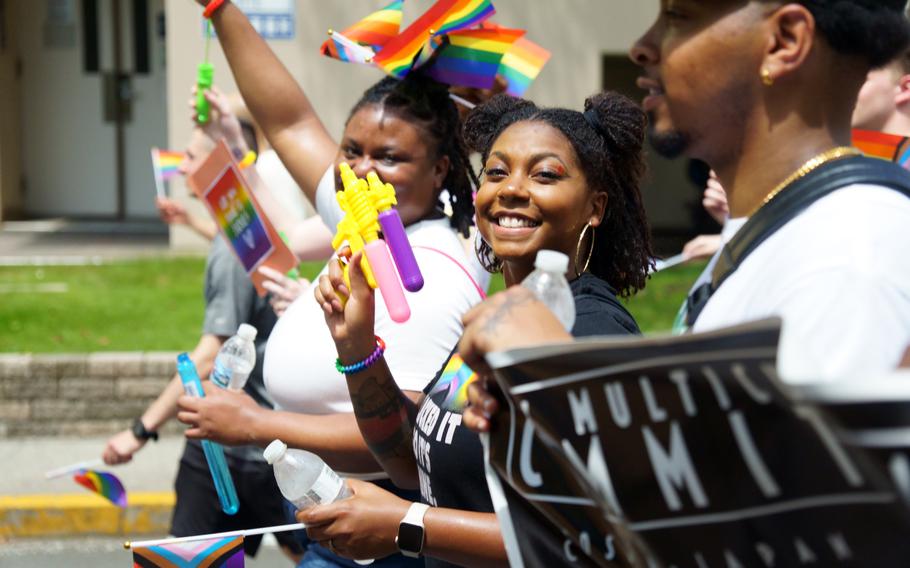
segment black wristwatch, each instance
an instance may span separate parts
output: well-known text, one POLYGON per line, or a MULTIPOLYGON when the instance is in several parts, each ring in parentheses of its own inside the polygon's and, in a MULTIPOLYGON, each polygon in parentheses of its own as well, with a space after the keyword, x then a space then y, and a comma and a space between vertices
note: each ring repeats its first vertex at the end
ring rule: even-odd
POLYGON ((413 503, 402 520, 399 525, 398 535, 395 540, 397 546, 399 550, 404 556, 412 558, 419 558, 422 553, 425 540, 425 533, 423 519, 426 512, 430 507, 428 505, 420 503, 413 503))
POLYGON ((131 429, 134 436, 139 440, 145 441, 150 439, 156 441, 158 440, 158 432, 147 430, 140 418, 136 418, 133 423, 131 429))

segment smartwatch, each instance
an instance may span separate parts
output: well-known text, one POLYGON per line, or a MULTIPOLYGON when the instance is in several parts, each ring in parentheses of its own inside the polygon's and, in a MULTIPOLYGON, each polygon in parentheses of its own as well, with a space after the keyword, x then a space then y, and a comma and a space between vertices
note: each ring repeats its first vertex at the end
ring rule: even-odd
POLYGON ((150 439, 156 441, 158 440, 158 433, 155 431, 151 431, 146 429, 140 418, 136 418, 132 424, 131 431, 135 437, 139 440, 145 441, 150 439))
POLYGON ((425 540, 425 533, 423 520, 425 514, 430 507, 428 504, 416 503, 412 503, 406 514, 400 522, 398 531, 398 535, 395 540, 397 546, 399 550, 404 556, 412 558, 419 558, 422 552, 425 540))

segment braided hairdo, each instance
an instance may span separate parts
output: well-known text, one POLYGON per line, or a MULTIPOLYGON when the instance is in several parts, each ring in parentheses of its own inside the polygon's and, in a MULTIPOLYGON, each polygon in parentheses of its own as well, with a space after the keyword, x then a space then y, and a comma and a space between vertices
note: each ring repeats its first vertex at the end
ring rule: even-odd
POLYGON ((402 80, 386 77, 368 89, 353 108, 348 119, 366 106, 378 105, 402 119, 417 124, 428 134, 435 146, 430 150, 436 157, 449 156, 450 166, 443 183, 448 192, 453 213, 450 221, 452 226, 466 237, 474 217, 473 190, 479 183, 470 163, 468 153, 461 134, 461 124, 457 108, 449 96, 448 88, 439 82, 416 73, 411 73, 402 80))
MULTIPOLYGON (((616 93, 608 92, 592 96, 585 101, 585 113, 561 108, 539 108, 532 102, 500 94, 473 110, 465 122, 465 139, 468 147, 481 153, 485 163, 495 141, 507 127, 521 121, 541 121, 557 129, 570 141, 592 191, 606 192, 608 196, 607 210, 603 220, 596 230, 595 246, 590 263, 590 272, 608 282, 621 296, 628 296, 643 288, 653 262, 650 232, 642 202, 639 186, 645 171, 642 149, 645 134, 646 120, 643 111, 629 99, 616 93)), ((489 255, 489 245, 482 243, 480 253, 489 255)))

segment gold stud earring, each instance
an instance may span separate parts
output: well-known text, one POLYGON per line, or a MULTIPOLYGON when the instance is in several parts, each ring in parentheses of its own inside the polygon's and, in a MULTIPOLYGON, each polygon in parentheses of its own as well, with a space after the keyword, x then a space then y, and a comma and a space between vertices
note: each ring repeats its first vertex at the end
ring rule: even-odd
POLYGON ((773 78, 770 70, 766 67, 763 67, 760 73, 762 82, 766 86, 772 86, 774 83, 774 78, 773 78))

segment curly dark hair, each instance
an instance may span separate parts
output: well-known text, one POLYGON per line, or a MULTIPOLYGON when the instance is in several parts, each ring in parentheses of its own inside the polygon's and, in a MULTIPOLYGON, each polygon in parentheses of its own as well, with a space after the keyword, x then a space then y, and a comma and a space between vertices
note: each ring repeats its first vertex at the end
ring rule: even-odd
POLYGON ((893 60, 910 45, 910 25, 905 15, 906 0, 796 0, 812 13, 816 21, 817 30, 835 50, 844 54, 864 57, 872 67, 879 67, 893 60))
POLYGON ((348 120, 365 106, 376 105, 404 120, 416 124, 426 132, 435 145, 433 152, 436 158, 448 156, 450 164, 443 186, 447 191, 452 209, 451 226, 467 237, 474 217, 473 190, 479 184, 476 173, 472 169, 468 152, 462 137, 461 123, 457 107, 449 95, 448 87, 419 73, 411 73, 402 80, 386 77, 366 90, 361 98, 352 109, 348 120))
MULTIPOLYGON (((626 97, 614 92, 604 92, 590 97, 584 102, 585 113, 562 108, 539 108, 533 102, 501 94, 474 109, 465 120, 465 141, 470 149, 480 152, 485 163, 495 141, 506 128, 520 121, 541 121, 559 130, 570 142, 592 190, 608 193, 608 205, 603 221, 595 230, 596 236, 589 271, 605 280, 622 296, 629 296, 643 288, 653 265, 653 256, 650 232, 640 193, 640 184, 646 169, 642 151, 646 127, 646 117, 640 107, 626 97)), ((482 242, 478 254, 492 256, 488 245, 482 242)))

